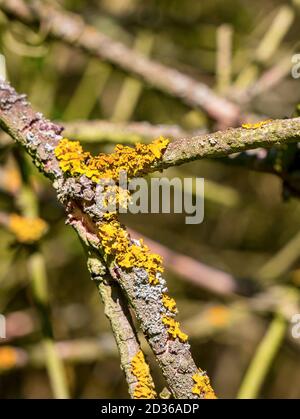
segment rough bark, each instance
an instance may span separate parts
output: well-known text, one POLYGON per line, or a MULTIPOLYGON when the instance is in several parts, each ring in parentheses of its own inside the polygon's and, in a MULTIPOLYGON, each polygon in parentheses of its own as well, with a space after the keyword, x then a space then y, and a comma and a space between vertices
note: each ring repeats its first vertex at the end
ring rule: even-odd
POLYGON ((300 118, 290 118, 292 119, 273 120, 265 124, 258 128, 231 128, 224 131, 219 131, 214 133, 197 136, 190 138, 184 138, 173 141, 168 146, 164 154, 162 159, 153 170, 157 170, 173 166, 177 166, 187 162, 203 158, 210 158, 223 157, 235 153, 262 147, 268 148, 296 142, 300 141, 300 118))
MULTIPOLYGON (((111 288, 112 281, 108 271, 103 266, 100 255, 96 256, 91 248, 91 243, 97 248, 94 242, 94 236, 90 234, 84 214, 80 212, 77 205, 71 200, 75 197, 83 199, 79 192, 85 187, 75 182, 64 182, 62 173, 54 154, 54 149, 61 139, 62 127, 45 119, 41 113, 34 112, 27 101, 25 95, 18 95, 12 87, 6 82, 0 82, 0 125, 13 139, 24 146, 27 152, 31 155, 36 166, 44 174, 51 179, 56 190, 59 199, 66 209, 69 221, 77 232, 84 244, 89 255, 88 268, 96 283, 105 306, 105 312, 111 323, 120 354, 121 362, 129 388, 129 392, 132 397, 136 381, 131 371, 130 364, 134 355, 140 351, 140 346, 132 325, 132 320, 120 289, 115 283, 111 288)), ((4 224, 5 219, 0 220, 4 224)), ((82 191, 83 195, 88 192, 82 191)))
MULTIPOLYGON (((92 182, 83 176, 78 179, 65 177, 61 170, 54 154, 54 150, 61 139, 61 127, 45 119, 42 114, 34 112, 24 95, 18 95, 12 87, 6 82, 0 82, 0 123, 3 129, 8 133, 19 143, 23 145, 32 158, 37 168, 51 179, 59 200, 64 204, 68 217, 68 223, 73 226, 82 238, 97 251, 101 251, 100 241, 97 234, 98 229, 97 224, 100 216, 95 201, 95 194, 92 182), (84 229, 84 236, 80 234, 84 229)), ((167 291, 165 281, 161 279, 159 286, 152 287, 144 273, 134 269, 129 274, 112 263, 107 267, 110 274, 121 287, 127 296, 144 333, 158 361, 172 394, 177 398, 196 398, 192 391, 194 384, 193 376, 198 370, 191 356, 189 344, 178 339, 171 339, 166 328, 162 322, 161 315, 165 310, 162 301, 162 291, 167 291)))

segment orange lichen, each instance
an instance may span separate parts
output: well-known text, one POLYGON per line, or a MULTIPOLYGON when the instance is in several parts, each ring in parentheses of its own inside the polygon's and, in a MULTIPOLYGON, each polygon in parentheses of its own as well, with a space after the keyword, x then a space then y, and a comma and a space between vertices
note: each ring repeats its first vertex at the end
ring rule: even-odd
POLYGON ((107 255, 111 255, 119 266, 128 269, 135 267, 145 269, 148 274, 149 281, 152 285, 156 285, 158 281, 156 277, 157 272, 163 272, 162 262, 162 258, 158 255, 150 252, 148 246, 145 245, 142 240, 139 241, 139 245, 132 242, 127 232, 116 218, 111 217, 110 221, 106 223, 102 223, 99 229, 98 234, 105 253, 107 255))
POLYGON ((139 351, 133 358, 131 362, 131 370, 133 375, 137 378, 137 382, 136 386, 134 390, 134 395, 133 395, 135 399, 153 399, 157 397, 157 395, 155 391, 153 382, 150 374, 150 370, 148 365, 146 362, 142 351, 139 351))
POLYGON ((188 338, 188 337, 185 333, 180 330, 180 323, 173 318, 168 316, 163 316, 162 319, 163 324, 167 326, 168 326, 168 334, 174 339, 178 338, 181 342, 186 342, 188 338))
POLYGON ((12 214, 9 219, 9 224, 8 226, 11 232, 13 232, 19 242, 28 244, 37 241, 46 233, 48 226, 46 222, 40 218, 33 218, 23 217, 17 214, 12 214))
POLYGON ((74 142, 67 139, 61 140, 55 150, 55 154, 59 162, 60 168, 65 172, 72 176, 79 176, 84 175, 96 183, 99 183, 103 179, 110 179, 116 182, 117 185, 109 186, 104 186, 104 199, 103 206, 109 209, 103 216, 103 221, 99 227, 98 234, 104 251, 107 256, 112 256, 115 262, 121 267, 126 269, 130 269, 134 267, 145 269, 148 274, 149 282, 154 285, 158 284, 157 273, 163 271, 161 257, 150 252, 147 246, 140 240, 138 245, 131 241, 129 236, 118 220, 116 210, 110 210, 111 206, 122 208, 127 207, 129 199, 129 195, 128 191, 121 188, 118 184, 122 173, 126 173, 128 179, 132 178, 147 171, 153 164, 161 158, 163 152, 166 148, 169 141, 161 137, 147 145, 139 143, 132 147, 117 145, 112 154, 103 154, 93 157, 89 152, 85 152, 79 142, 74 142))
POLYGON ((256 129, 260 128, 265 125, 273 121, 270 119, 266 120, 260 121, 256 123, 248 123, 242 124, 242 128, 247 129, 256 129))
POLYGON ((178 310, 177 309, 175 300, 171 297, 164 293, 162 296, 162 301, 165 308, 169 311, 174 314, 177 314, 178 310))
POLYGON ((195 384, 192 390, 192 393, 197 395, 205 399, 215 399, 217 398, 210 384, 210 382, 209 378, 206 373, 202 371, 199 368, 199 372, 193 375, 193 379, 195 383, 195 384))
POLYGON ((73 176, 77 176, 84 175, 96 182, 108 178, 118 181, 121 173, 126 171, 128 179, 147 171, 155 161, 160 159, 169 142, 166 138, 160 137, 148 145, 139 143, 132 147, 117 144, 112 154, 106 154, 102 153, 94 157, 88 152, 84 152, 79 142, 66 139, 61 140, 55 150, 55 154, 59 162, 60 167, 63 171, 68 173, 73 176))
POLYGON ((4 370, 13 368, 16 364, 18 359, 18 355, 16 349, 10 346, 4 346, 0 348, 0 370, 4 370))
POLYGON ((216 327, 225 325, 229 322, 230 316, 230 311, 227 307, 220 305, 216 306, 214 306, 207 309, 205 313, 205 315, 209 323, 216 327))

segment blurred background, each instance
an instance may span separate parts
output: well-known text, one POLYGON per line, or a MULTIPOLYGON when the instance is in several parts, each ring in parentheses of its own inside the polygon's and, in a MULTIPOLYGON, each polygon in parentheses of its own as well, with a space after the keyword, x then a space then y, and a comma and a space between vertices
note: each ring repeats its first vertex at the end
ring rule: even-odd
MULTIPOLYGON (((205 160, 166 170, 164 176, 196 176, 205 178, 205 216, 202 225, 186 225, 181 214, 124 215, 122 219, 138 238, 143 236, 153 251, 163 255, 170 294, 177 300, 182 328, 190 337, 192 352, 197 364, 206 370, 219 397, 230 398, 246 395, 257 398, 300 398, 300 339, 292 338, 292 316, 299 313, 300 261, 300 203, 296 193, 276 175, 256 170, 255 160, 270 162, 273 169, 285 164, 286 150, 277 149, 267 154, 263 151, 231 159, 205 160)), ((63 208, 58 204, 50 183, 34 167, 26 156, 5 135, 0 136, 0 313, 6 316, 7 339, 0 339, 0 398, 50 398, 59 395, 50 383, 44 331, 49 329, 49 314, 56 344, 52 347, 63 361, 69 397, 78 398, 127 398, 128 394, 115 343, 98 294, 89 276, 82 247, 74 231, 65 225, 63 208), (34 243, 17 236, 6 220, 14 213, 37 215, 47 223, 40 240, 34 243), (48 314, 37 303, 40 291, 48 314)), ((300 81, 291 77, 292 56, 300 52, 300 1, 252 0, 146 0, 66 0, 53 3, 78 14, 100 31, 157 61, 191 76, 237 104, 243 111, 260 119, 291 117, 300 101, 300 81)), ((170 138, 216 130, 216 124, 202 110, 184 105, 181 101, 138 80, 125 72, 60 41, 48 39, 46 28, 26 26, 16 20, 10 21, 2 11, 0 17, 0 71, 20 93, 26 93, 33 106, 49 118, 66 124, 66 135, 81 140, 85 148, 95 153, 112 151, 115 142, 147 141, 153 137, 148 128, 159 125, 157 134, 164 130, 170 138), (82 132, 75 123, 75 121, 104 120, 109 122, 110 130, 102 125, 94 132, 88 122, 82 132), (148 122, 145 132, 131 131, 131 122, 148 122), (111 124, 129 127, 125 133, 111 124)), ((159 391, 164 388, 164 381, 147 346, 143 341, 159 391)), ((296 183, 299 178, 296 167, 288 166, 296 183)))

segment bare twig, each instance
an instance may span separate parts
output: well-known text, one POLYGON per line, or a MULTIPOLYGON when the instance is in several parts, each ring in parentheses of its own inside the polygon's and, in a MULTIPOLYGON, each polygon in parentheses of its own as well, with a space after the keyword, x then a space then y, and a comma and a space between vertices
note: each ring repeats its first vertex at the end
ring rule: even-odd
POLYGON ((175 97, 179 98, 189 106, 197 106, 203 108, 210 116, 224 125, 231 126, 236 124, 240 117, 240 112, 238 107, 229 101, 218 96, 207 86, 176 70, 149 59, 124 45, 113 40, 93 27, 89 26, 78 16, 53 7, 48 2, 33 1, 25 2, 21 0, 0 0, 0 7, 8 16, 30 25, 37 23, 47 30, 49 35, 71 45, 78 46, 92 55, 105 60, 142 79, 151 85, 175 97))
POLYGON ((263 282, 268 283, 274 281, 281 276, 297 261, 299 257, 300 245, 300 232, 298 231, 287 244, 283 247, 269 260, 259 269, 255 276, 259 280, 263 282))
MULTIPOLYGON (((55 342, 55 348, 62 360, 75 364, 86 363, 105 360, 110 357, 114 357, 118 356, 118 352, 112 337, 111 337, 104 334, 98 338, 86 338, 62 341, 55 342)), ((22 348, 7 344, 0 347, 0 372, 14 369, 23 368, 29 366, 37 368, 44 367, 46 362, 45 353, 41 344, 30 345, 22 348)))
POLYGON ((216 37, 217 47, 216 68, 217 84, 217 88, 219 93, 223 93, 227 92, 229 88, 231 83, 232 63, 232 52, 233 34, 233 30, 231 26, 227 24, 223 24, 217 28, 216 37))
MULTIPOLYGON (((65 399, 70 397, 67 377, 65 367, 56 350, 54 342, 54 333, 51 321, 51 316, 49 300, 48 281, 44 257, 39 247, 37 242, 34 249, 30 254, 27 260, 27 267, 30 283, 31 293, 41 326, 41 343, 43 347, 45 355, 47 371, 49 378, 54 398, 65 399)), ((19 199, 22 215, 26 218, 38 218, 38 203, 36 197, 29 184, 27 177, 23 175, 23 182, 20 193, 21 199, 19 199)), ((25 162, 22 158, 18 161, 20 168, 20 172, 24 173, 25 162)))
POLYGON ((238 393, 237 397, 240 399, 249 399, 256 398, 259 393, 260 389, 272 363, 279 350, 285 335, 288 326, 287 322, 281 314, 277 313, 271 323, 254 356, 249 366, 238 393))
MULTIPOLYGON (((96 142, 121 143, 132 144, 140 141, 145 143, 150 140, 162 136, 173 139, 186 137, 191 135, 176 125, 153 125, 147 122, 114 123, 106 120, 90 120, 92 121, 78 120, 80 121, 63 122, 65 130, 64 135, 69 138, 77 139, 83 142, 96 142)), ((198 135, 204 132, 203 129, 193 135, 198 135)))

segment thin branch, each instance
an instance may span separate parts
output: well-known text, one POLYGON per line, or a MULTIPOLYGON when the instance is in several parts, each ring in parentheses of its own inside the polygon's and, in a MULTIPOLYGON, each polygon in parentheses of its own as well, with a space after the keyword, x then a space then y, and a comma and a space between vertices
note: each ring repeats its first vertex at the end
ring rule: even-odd
MULTIPOLYGON (((49 377, 51 387, 54 397, 58 399, 65 399, 70 398, 67 376, 64 365, 56 350, 54 340, 54 333, 51 321, 51 314, 49 301, 48 280, 46 269, 45 260, 43 255, 39 247, 39 243, 37 241, 34 249, 29 255, 27 262, 27 268, 30 281, 31 294, 39 319, 41 326, 41 342, 45 355, 47 372, 49 377)), ((22 196, 20 207, 21 207, 21 212, 25 218, 29 217, 37 218, 39 214, 38 207, 38 202, 34 193, 30 187, 29 179, 24 175, 26 162, 20 158, 18 162, 23 181, 19 195, 22 196)))
MULTIPOLYGON (((134 392, 138 381, 132 371, 131 361, 141 350, 140 344, 136 333, 134 327, 131 315, 129 311, 127 302, 117 282, 113 280, 102 261, 100 256, 88 243, 82 224, 78 221, 77 225, 73 225, 80 237, 85 241, 84 246, 88 256, 88 260, 87 265, 93 281, 95 282, 104 305, 105 315, 109 319, 117 344, 120 356, 122 369, 125 375, 131 397, 134 398, 134 392)), ((154 384, 150 375, 150 379, 154 389, 154 384)))
POLYGON ((38 252, 34 252, 28 260, 28 268, 31 282, 33 299, 41 322, 41 328, 42 336, 41 343, 45 354, 46 366, 50 381, 54 397, 60 399, 70 398, 65 367, 55 348, 53 333, 50 317, 49 303, 48 298, 47 281, 44 258, 42 254, 38 252))
MULTIPOLYGON (((146 143, 154 138, 161 136, 174 139, 177 138, 183 138, 192 135, 176 125, 153 125, 147 122, 114 123, 106 120, 93 120, 89 121, 85 120, 78 120, 80 121, 63 122, 65 130, 64 134, 66 137, 75 139, 83 142, 100 143, 100 142, 133 144, 140 141, 146 143)), ((201 129, 194 133, 195 136, 203 133, 206 131, 201 129)))
POLYGON ((115 41, 95 28, 86 24, 80 16, 59 9, 46 2, 34 1, 25 2, 21 0, 0 0, 0 8, 10 17, 19 20, 28 25, 37 24, 44 28, 51 37, 81 48, 90 54, 105 60, 138 77, 160 90, 180 99, 189 106, 197 106, 203 108, 211 117, 227 126, 235 125, 240 117, 240 112, 237 106, 216 94, 206 85, 176 70, 149 59, 119 42, 115 41))
POLYGON ((237 397, 240 399, 253 399, 257 397, 264 381, 275 358, 279 350, 285 335, 288 325, 288 323, 282 315, 278 313, 274 317, 253 358, 249 366, 238 393, 237 397))
POLYGON ((284 246, 259 269, 255 276, 259 280, 266 284, 270 283, 275 281, 287 272, 299 258, 300 244, 300 232, 298 231, 284 246))
MULTIPOLYGON (((104 361, 109 358, 114 358, 118 356, 118 352, 113 339, 110 340, 108 335, 104 335, 97 338, 87 338, 59 341, 55 343, 55 348, 61 359, 73 364, 82 364, 94 362, 104 361)), ((26 345, 24 349, 13 345, 1 345, 0 350, 0 373, 14 369, 25 368, 29 366, 35 368, 40 368, 45 366, 46 360, 42 345, 40 343, 32 345, 26 345)))
POLYGON ((300 141, 300 118, 291 118, 293 119, 274 120, 264 124, 258 128, 234 128, 194 137, 175 140, 169 144, 161 160, 156 167, 153 167, 153 171, 158 170, 172 166, 176 166, 191 161, 204 158, 208 158, 223 157, 238 152, 263 147, 267 148, 300 141))

